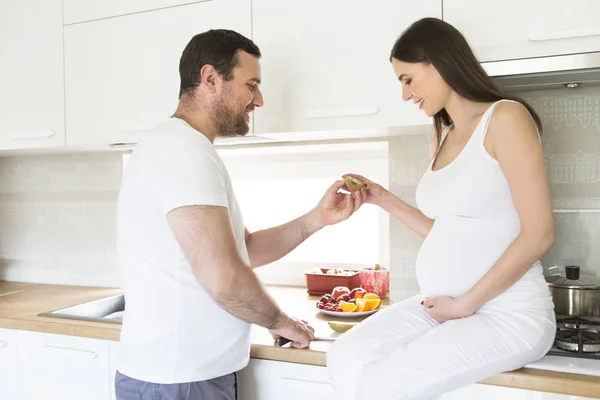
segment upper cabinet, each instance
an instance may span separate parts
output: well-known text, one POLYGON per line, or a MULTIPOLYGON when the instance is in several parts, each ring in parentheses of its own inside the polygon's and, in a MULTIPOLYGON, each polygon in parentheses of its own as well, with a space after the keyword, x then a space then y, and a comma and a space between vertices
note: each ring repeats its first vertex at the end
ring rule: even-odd
POLYGON ((480 62, 525 58, 600 51, 600 3, 596 0, 511 0, 497 1, 443 0, 444 19, 461 31, 473 48, 480 62))
POLYGON ((389 58, 395 39, 413 22, 424 17, 441 17, 441 0, 425 0, 408 5, 400 1, 331 0, 327 1, 309 0, 292 2, 277 0, 253 0, 253 39, 262 51, 262 90, 265 106, 255 111, 254 130, 256 134, 341 129, 357 129, 427 124, 431 121, 412 104, 403 102, 400 84, 394 74, 389 58))
POLYGON ((248 37, 251 35, 251 3, 246 0, 213 0, 203 2, 65 26, 66 109, 67 145, 101 145, 137 141, 142 131, 171 116, 177 107, 179 87, 179 61, 183 50, 193 36, 212 28, 232 29, 248 37))
POLYGON ((170 0, 104 0, 100 1, 96 0, 63 0, 64 16, 64 22, 66 25, 119 16, 153 10, 195 3, 200 1, 170 0))
POLYGON ((253 114, 254 134, 301 132, 304 138, 323 139, 325 131, 340 137, 380 134, 375 129, 402 126, 414 131, 416 125, 429 125, 432 121, 413 104, 402 101, 402 90, 388 58, 395 40, 410 24, 424 17, 442 17, 463 33, 482 62, 528 58, 600 51, 600 0, 508 0, 492 2, 465 0, 424 0, 419 2, 347 0, 309 0, 292 2, 279 0, 12 0, 3 2, 0 14, 0 54, 2 65, 0 80, 0 150, 70 146, 103 147, 113 144, 137 142, 145 130, 172 115, 178 103, 179 77, 179 60, 185 46, 194 35, 212 28, 232 29, 252 38, 262 51, 262 89, 265 105, 253 114))
POLYGON ((0 149, 11 149, 41 147, 64 146, 65 139, 62 7, 61 0, 20 0, 2 2, 0 13, 0 89, 0 149))

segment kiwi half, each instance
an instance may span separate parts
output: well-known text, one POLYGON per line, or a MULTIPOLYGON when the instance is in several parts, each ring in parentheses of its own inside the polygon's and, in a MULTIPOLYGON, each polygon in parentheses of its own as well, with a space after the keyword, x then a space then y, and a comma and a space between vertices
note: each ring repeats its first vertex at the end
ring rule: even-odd
POLYGON ((345 179, 345 184, 348 189, 353 192, 359 190, 363 187, 363 183, 359 180, 351 176, 346 176, 345 179))

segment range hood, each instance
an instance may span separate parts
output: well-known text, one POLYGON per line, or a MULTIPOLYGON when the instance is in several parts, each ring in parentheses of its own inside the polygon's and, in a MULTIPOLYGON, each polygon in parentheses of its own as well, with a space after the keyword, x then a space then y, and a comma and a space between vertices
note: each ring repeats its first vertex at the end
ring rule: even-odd
POLYGON ((534 90, 555 88, 600 85, 600 52, 587 53, 511 60, 487 62, 480 63, 499 88, 508 91, 534 90))

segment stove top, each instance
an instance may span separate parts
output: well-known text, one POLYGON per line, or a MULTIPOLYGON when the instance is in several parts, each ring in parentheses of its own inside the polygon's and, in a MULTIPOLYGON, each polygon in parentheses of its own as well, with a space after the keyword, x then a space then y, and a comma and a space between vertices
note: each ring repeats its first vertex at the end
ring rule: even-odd
POLYGON ((583 358, 594 359, 600 360, 600 317, 584 317, 576 318, 559 316, 557 319, 557 332, 554 344, 548 355, 552 355, 583 358))

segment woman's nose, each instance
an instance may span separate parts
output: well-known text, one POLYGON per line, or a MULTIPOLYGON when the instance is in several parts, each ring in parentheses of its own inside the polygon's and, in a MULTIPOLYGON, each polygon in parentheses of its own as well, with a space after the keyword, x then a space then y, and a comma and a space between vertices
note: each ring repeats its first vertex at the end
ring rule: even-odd
POLYGON ((409 89, 406 85, 403 85, 402 88, 402 97, 404 101, 408 101, 412 96, 412 94, 409 89))

